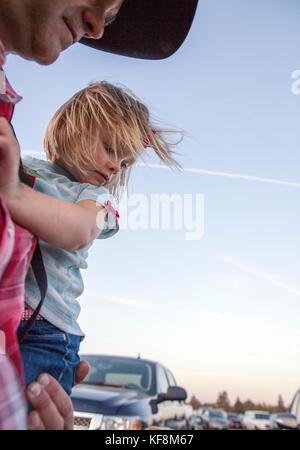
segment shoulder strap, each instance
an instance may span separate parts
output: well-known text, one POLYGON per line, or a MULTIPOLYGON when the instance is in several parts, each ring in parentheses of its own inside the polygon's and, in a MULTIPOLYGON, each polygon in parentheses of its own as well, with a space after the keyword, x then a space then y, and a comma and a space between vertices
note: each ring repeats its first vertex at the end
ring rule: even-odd
MULTIPOLYGON (((25 336, 29 331, 33 324, 42 306, 47 290, 47 277, 40 248, 39 242, 37 242, 36 246, 31 262, 31 266, 37 283, 40 291, 41 297, 40 301, 34 312, 21 331, 18 334, 19 345, 22 342, 25 336)), ((21 181, 25 184, 31 186, 31 180, 24 170, 23 165, 21 159, 20 161, 19 176, 21 181)))
MULTIPOLYGON (((19 334, 18 332, 18 339, 20 344, 32 326, 36 317, 38 314, 42 306, 47 290, 47 277, 46 273, 39 244, 39 242, 37 242, 36 246, 31 262, 32 269, 36 279, 40 292, 41 296, 40 301, 38 305, 33 314, 27 322, 25 326, 19 334)), ((0 115, 6 118, 10 124, 15 137, 16 135, 13 127, 11 121, 14 109, 14 104, 10 102, 4 102, 0 100, 0 115)), ((19 173, 19 177, 22 182, 27 185, 32 186, 32 181, 30 177, 25 173, 21 159, 20 160, 19 173)))

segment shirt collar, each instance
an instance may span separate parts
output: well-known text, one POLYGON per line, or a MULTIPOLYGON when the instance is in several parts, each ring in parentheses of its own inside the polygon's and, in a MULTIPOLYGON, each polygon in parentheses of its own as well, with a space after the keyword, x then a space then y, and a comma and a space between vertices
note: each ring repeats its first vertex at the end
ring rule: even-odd
POLYGON ((15 104, 23 98, 17 94, 11 86, 6 77, 3 68, 3 66, 6 60, 6 51, 4 46, 1 40, 0 41, 0 101, 6 103, 10 103, 15 104))

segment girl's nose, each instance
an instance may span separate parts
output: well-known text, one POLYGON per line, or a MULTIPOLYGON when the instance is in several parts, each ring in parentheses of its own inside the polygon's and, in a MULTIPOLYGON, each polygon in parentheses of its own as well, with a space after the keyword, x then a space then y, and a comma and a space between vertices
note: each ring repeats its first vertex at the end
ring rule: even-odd
POLYGON ((119 173, 120 169, 120 161, 118 160, 112 161, 110 160, 109 164, 109 168, 112 174, 115 175, 119 173))

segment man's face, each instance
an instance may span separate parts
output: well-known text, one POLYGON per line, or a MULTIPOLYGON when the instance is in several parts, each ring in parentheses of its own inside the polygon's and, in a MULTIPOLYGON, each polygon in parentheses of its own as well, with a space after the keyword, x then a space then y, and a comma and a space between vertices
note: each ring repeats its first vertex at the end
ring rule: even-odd
POLYGON ((61 52, 82 38, 100 39, 104 32, 104 28, 114 20, 124 0, 0 0, 0 38, 9 52, 18 54, 26 59, 33 60, 44 65, 50 64, 56 60, 61 52))

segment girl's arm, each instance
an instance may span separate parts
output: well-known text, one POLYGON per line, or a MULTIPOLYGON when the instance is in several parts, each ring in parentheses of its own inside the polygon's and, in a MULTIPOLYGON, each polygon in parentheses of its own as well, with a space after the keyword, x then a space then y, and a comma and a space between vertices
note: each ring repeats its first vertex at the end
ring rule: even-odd
POLYGON ((96 238, 103 228, 106 216, 106 209, 91 200, 84 200, 74 204, 39 192, 19 182, 18 170, 20 155, 20 148, 6 119, 0 117, 0 195, 4 200, 14 221, 30 231, 43 240, 55 246, 69 250, 77 250, 86 246, 96 238))
POLYGON ((103 229, 106 216, 106 209, 92 200, 83 200, 75 204, 39 192, 21 183, 20 183, 14 196, 5 198, 6 204, 14 221, 30 231, 43 240, 57 247, 73 251, 85 247, 95 239, 103 229))

